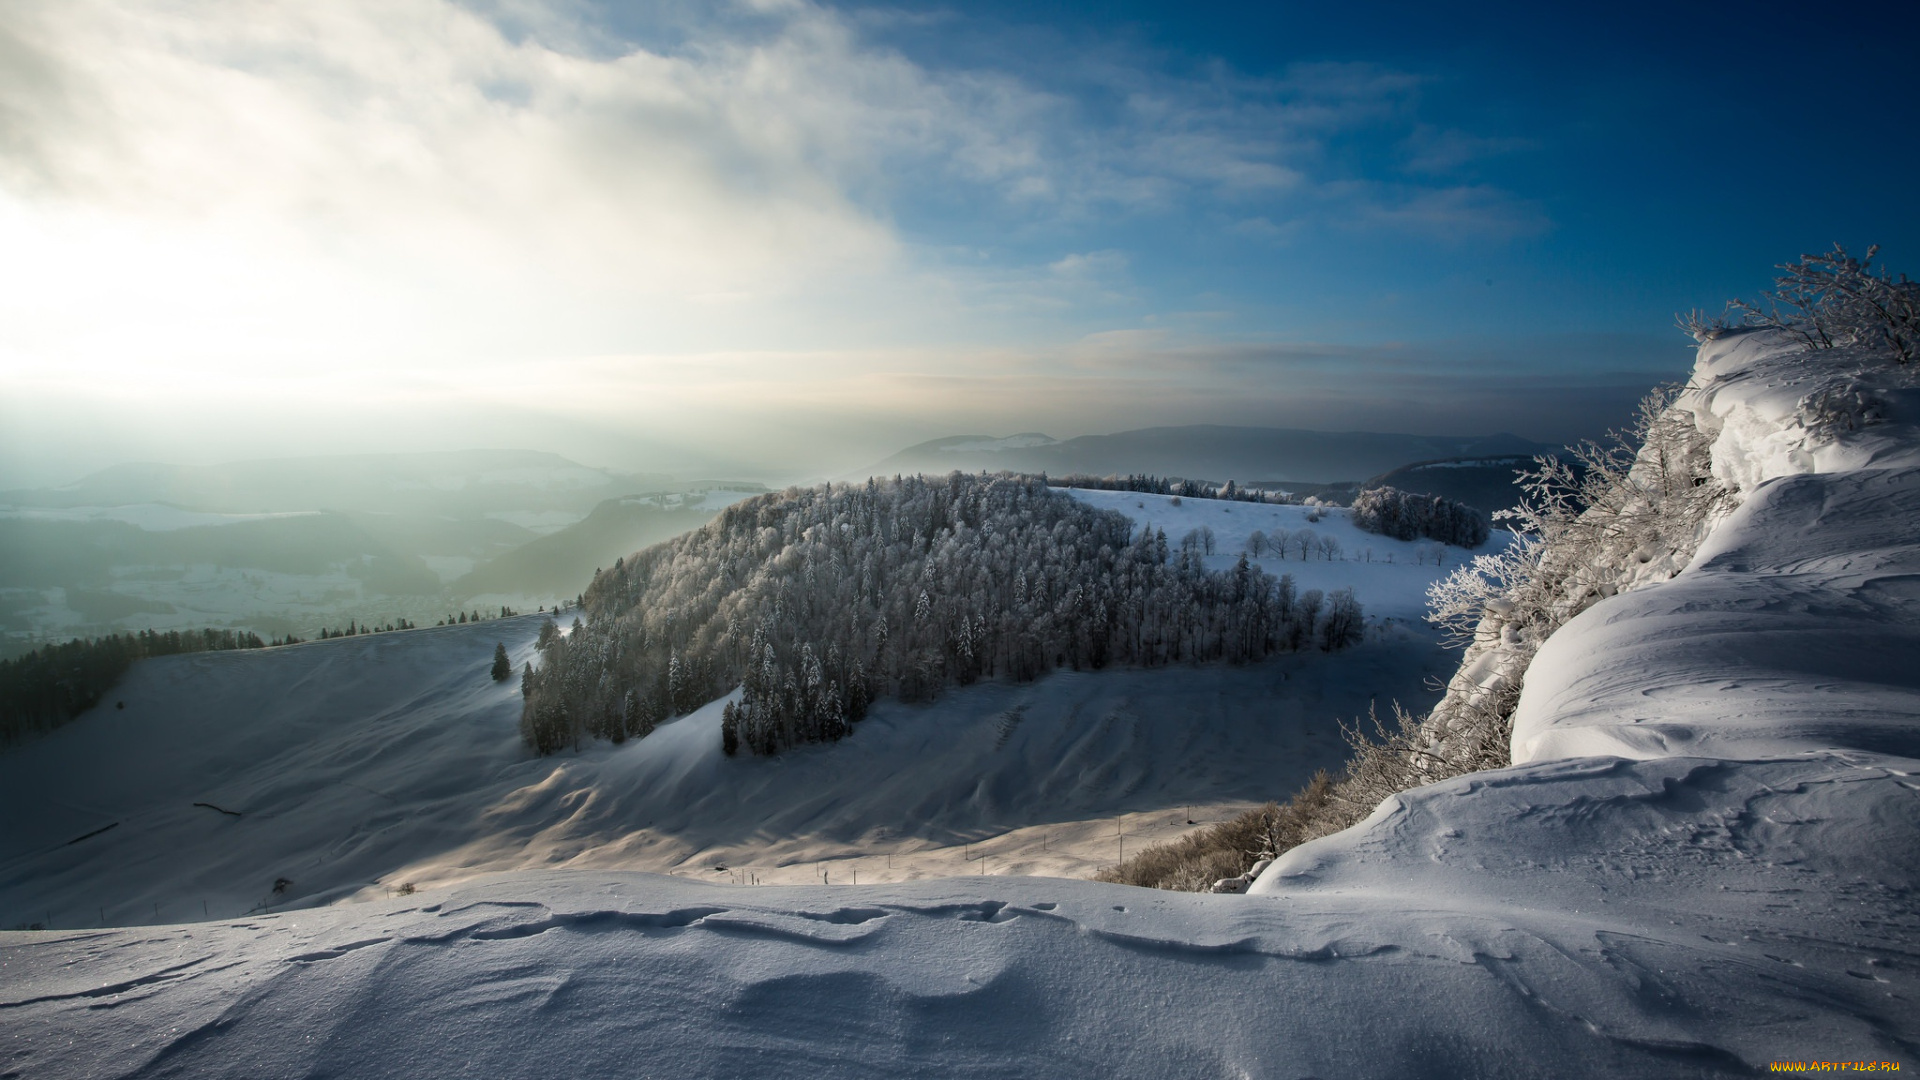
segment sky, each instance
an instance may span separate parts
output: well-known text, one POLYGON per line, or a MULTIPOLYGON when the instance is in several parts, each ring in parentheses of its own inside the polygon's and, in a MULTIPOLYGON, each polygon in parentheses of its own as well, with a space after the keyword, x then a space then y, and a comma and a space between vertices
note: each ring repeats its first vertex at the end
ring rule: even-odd
POLYGON ((1673 314, 1766 289, 1773 264, 1840 242, 1912 270, 1920 232, 1910 193, 1919 153, 1897 109, 1919 16, 1710 5, 1256 4, 930 2, 407 0, 6 0, 0 27, 0 486, 61 483, 120 460, 201 462, 320 453, 494 446, 554 450, 593 464, 659 472, 725 469, 797 478, 850 471, 924 438, 1040 431, 1059 437, 1192 422, 1470 435, 1504 430, 1554 443, 1600 434, 1655 382, 1684 378, 1691 356, 1673 314))

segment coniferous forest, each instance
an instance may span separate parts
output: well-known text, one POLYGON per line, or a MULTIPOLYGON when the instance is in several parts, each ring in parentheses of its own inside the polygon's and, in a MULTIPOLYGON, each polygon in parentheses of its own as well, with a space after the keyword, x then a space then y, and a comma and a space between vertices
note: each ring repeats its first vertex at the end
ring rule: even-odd
POLYGON ((734 505, 701 529, 623 560, 595 577, 569 633, 549 623, 540 632, 541 665, 523 670, 523 737, 542 754, 592 738, 643 738, 659 723, 742 686, 723 718, 724 749, 770 755, 787 746, 843 738, 877 698, 928 701, 946 687, 994 677, 1028 681, 1054 668, 1252 661, 1280 651, 1341 648, 1360 639, 1363 615, 1350 590, 1296 593, 1290 576, 1275 578, 1244 558, 1230 570, 1208 571, 1197 551, 1172 548, 1162 530, 1134 532, 1128 519, 1050 489, 1041 477, 952 475, 942 478, 908 477, 789 490, 734 505))

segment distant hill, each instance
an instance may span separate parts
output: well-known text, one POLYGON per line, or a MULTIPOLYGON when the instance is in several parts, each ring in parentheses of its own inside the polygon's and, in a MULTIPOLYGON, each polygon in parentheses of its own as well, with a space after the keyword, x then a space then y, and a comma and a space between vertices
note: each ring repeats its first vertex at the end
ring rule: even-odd
POLYGON ((501 555, 448 585, 449 594, 458 598, 491 595, 530 598, 568 599, 587 588, 596 570, 612 566, 615 560, 703 525, 724 506, 751 493, 731 490, 688 495, 673 494, 624 497, 601 502, 581 521, 501 555))
POLYGON ((1557 449, 1509 434, 1443 436, 1188 424, 1057 440, 1033 432, 1010 437, 952 436, 909 447, 872 466, 871 475, 990 471, 1105 474, 1134 472, 1214 480, 1327 484, 1377 475, 1412 461, 1503 455, 1528 456, 1557 449))
POLYGON ((207 466, 136 463, 115 465, 62 487, 0 492, 0 503, 21 507, 64 508, 158 503, 198 511, 259 513, 324 509, 474 517, 503 510, 572 510, 582 513, 611 494, 660 486, 660 478, 628 475, 582 465, 556 454, 519 450, 464 450, 397 454, 350 454, 243 461, 207 466))
POLYGON ((431 453, 334 455, 189 466, 143 463, 109 467, 64 487, 0 492, 0 654, 19 652, 44 639, 157 627, 212 626, 311 636, 319 627, 406 617, 431 621, 453 604, 498 592, 493 602, 522 606, 573 596, 585 587, 595 567, 702 523, 714 510, 666 512, 687 502, 686 490, 741 486, 714 482, 677 483, 586 466, 555 454, 515 450, 467 450, 431 453), (652 510, 606 510, 591 524, 582 520, 604 502, 639 491, 657 492, 652 510), (471 576, 476 588, 446 586, 471 576))
POLYGON ((1488 457, 1463 458, 1418 462, 1397 468, 1369 479, 1362 485, 1363 489, 1390 487, 1413 493, 1440 496, 1464 503, 1489 514, 1514 506, 1522 495, 1517 483, 1520 474, 1534 464, 1531 456, 1504 455, 1488 457))
POLYGON ((341 565, 375 591, 395 593, 435 593, 440 584, 418 557, 375 536, 346 514, 317 513, 266 517, 226 524, 151 531, 126 522, 105 520, 58 521, 0 518, 0 545, 8 554, 0 563, 0 588, 110 588, 133 567, 205 565, 225 569, 295 575, 317 575, 341 565))

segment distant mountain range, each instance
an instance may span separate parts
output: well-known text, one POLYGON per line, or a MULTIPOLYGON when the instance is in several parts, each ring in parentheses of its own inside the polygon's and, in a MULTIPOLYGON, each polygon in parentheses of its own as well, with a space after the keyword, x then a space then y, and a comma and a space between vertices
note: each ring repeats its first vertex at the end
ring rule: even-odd
POLYGON ((257 513, 326 509, 363 512, 473 516, 504 510, 566 510, 581 516, 603 499, 663 485, 665 477, 622 474, 586 466, 552 453, 517 450, 460 450, 437 452, 330 455, 254 460, 202 466, 143 463, 118 464, 61 487, 0 492, 0 503, 21 507, 117 506, 153 503, 200 511, 257 513))
POLYGON ((0 656, 17 653, 44 639, 154 627, 233 626, 269 635, 311 636, 319 627, 407 619, 428 624, 457 610, 534 607, 573 596, 586 586, 596 568, 703 523, 722 507, 762 488, 750 483, 680 482, 589 467, 548 452, 468 450, 430 453, 337 455, 197 466, 126 464, 106 469, 62 487, 0 492, 0 656))
POLYGON ((1413 493, 1442 496, 1474 507, 1490 514, 1515 506, 1523 494, 1517 484, 1522 472, 1533 466, 1532 456, 1506 455, 1490 457, 1452 459, 1414 463, 1371 478, 1363 484, 1363 488, 1390 487, 1413 493))
POLYGON ((952 436, 911 446, 873 465, 870 474, 1008 471, 1051 474, 1086 473, 1096 475, 1139 473, 1221 481, 1327 484, 1376 476, 1412 462, 1502 456, 1526 458, 1559 449, 1510 434, 1442 436, 1189 424, 1059 440, 1034 432, 1000 438, 978 435, 952 436))

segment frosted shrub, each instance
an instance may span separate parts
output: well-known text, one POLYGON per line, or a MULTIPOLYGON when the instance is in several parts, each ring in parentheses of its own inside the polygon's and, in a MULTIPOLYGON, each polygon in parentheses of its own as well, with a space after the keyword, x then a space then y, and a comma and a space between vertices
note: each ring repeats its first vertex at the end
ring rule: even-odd
POLYGON ((1541 457, 1523 483, 1521 506, 1502 515, 1516 526, 1513 542, 1502 552, 1478 556, 1429 589, 1429 619, 1447 633, 1450 644, 1466 648, 1460 670, 1426 720, 1414 724, 1403 714, 1396 732, 1375 725, 1381 741, 1356 740, 1355 800, 1366 803, 1401 776, 1424 783, 1509 763, 1512 714, 1532 655, 1557 628, 1604 597, 1674 576, 1686 565, 1716 516, 1733 505, 1733 491, 1711 475, 1710 438, 1698 429, 1689 410, 1673 407, 1681 388, 1658 388, 1641 402, 1634 426, 1603 444, 1588 442, 1572 448, 1570 457, 1541 457))
POLYGON ((1571 449, 1571 458, 1541 457, 1521 485, 1526 496, 1505 517, 1516 525, 1514 540, 1502 553, 1478 556, 1429 589, 1430 620, 1447 632, 1453 645, 1467 647, 1460 674, 1421 727, 1431 753, 1421 763, 1450 775, 1479 768, 1496 736, 1503 746, 1527 663, 1547 637, 1565 622, 1608 595, 1672 577, 1686 565, 1716 515, 1733 505, 1733 491, 1711 475, 1710 437, 1698 430, 1689 411, 1673 407, 1680 388, 1668 385, 1642 400, 1634 426, 1604 445, 1589 441, 1571 449))
POLYGON ((1214 824, 1171 842, 1149 846, 1123 863, 1095 873, 1094 880, 1181 891, 1208 892, 1215 881, 1244 876, 1260 861, 1325 833, 1318 829, 1327 816, 1333 781, 1323 770, 1285 806, 1271 803, 1224 822, 1214 824))
MULTIPOLYGON (((1733 300, 1729 310, 1742 314, 1747 325, 1779 327, 1817 350, 1856 346, 1910 365, 1920 354, 1920 284, 1871 266, 1880 248, 1871 245, 1864 259, 1855 259, 1838 243, 1830 253, 1802 255, 1798 263, 1780 264, 1774 291, 1762 294, 1761 303, 1733 300)), ((1708 325, 1698 318, 1682 323, 1702 341, 1724 332, 1725 324, 1708 325)))

